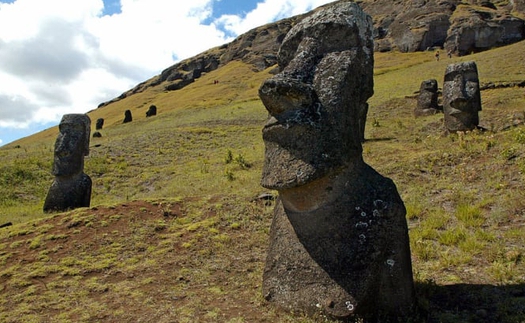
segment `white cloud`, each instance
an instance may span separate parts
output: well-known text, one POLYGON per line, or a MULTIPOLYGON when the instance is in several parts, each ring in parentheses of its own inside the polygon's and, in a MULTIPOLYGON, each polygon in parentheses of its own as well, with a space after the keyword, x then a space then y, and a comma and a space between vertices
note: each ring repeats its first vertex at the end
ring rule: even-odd
POLYGON ((243 16, 213 17, 213 3, 221 0, 121 0, 121 13, 103 17, 104 5, 103 0, 17 0, 11 4, 0 3, 0 92, 0 143, 14 140, 8 135, 9 129, 25 128, 33 132, 36 124, 48 126, 50 122, 58 122, 63 114, 88 112, 102 102, 112 99, 137 84, 159 73, 179 60, 190 57, 210 48, 232 40, 231 36, 236 36, 256 27, 281 18, 301 13, 331 1, 323 0, 270 0, 260 1, 254 10, 243 16))
POLYGON ((223 25, 226 30, 234 34, 238 35, 243 33, 250 29, 263 25, 267 23, 307 12, 308 11, 327 3, 334 1, 335 0, 266 0, 263 2, 258 2, 257 6, 254 10, 250 12, 244 17, 230 15, 226 15, 218 19, 218 23, 223 25))

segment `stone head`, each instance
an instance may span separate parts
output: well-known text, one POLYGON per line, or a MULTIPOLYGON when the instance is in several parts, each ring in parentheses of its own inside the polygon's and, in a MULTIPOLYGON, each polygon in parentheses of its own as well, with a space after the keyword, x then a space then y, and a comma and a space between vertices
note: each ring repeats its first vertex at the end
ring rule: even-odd
POLYGON ((477 67, 475 62, 471 61, 447 65, 443 87, 443 106, 445 117, 445 122, 446 126, 449 131, 466 131, 474 129, 479 123, 478 111, 481 111, 481 100, 477 67))
POLYGON ((438 91, 438 85, 437 80, 433 79, 429 79, 429 80, 423 80, 420 86, 420 92, 426 92, 437 93, 438 91))
POLYGON ((83 171, 84 163, 84 157, 89 154, 90 127, 91 123, 90 118, 84 114, 67 114, 63 116, 59 125, 59 133, 55 143, 54 154, 53 174, 56 176, 68 176, 78 174, 83 171))
POLYGON ((278 54, 280 73, 265 81, 259 89, 259 95, 270 115, 269 120, 263 130, 263 138, 266 146, 262 180, 262 186, 273 189, 286 189, 302 185, 323 177, 357 159, 361 160, 362 150, 361 142, 363 118, 366 119, 367 99, 373 95, 373 56, 372 21, 369 15, 365 14, 358 5, 352 2, 342 1, 322 10, 317 11, 301 21, 290 30, 283 41, 278 54))

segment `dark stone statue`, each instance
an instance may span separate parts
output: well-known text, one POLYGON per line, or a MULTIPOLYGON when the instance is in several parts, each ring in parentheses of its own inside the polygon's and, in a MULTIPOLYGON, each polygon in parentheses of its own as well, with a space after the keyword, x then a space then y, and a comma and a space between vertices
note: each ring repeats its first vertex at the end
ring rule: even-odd
POLYGON ((155 105, 151 105, 146 113, 146 117, 156 116, 157 112, 157 107, 155 105))
POLYGON ((96 125, 96 130, 100 130, 102 129, 104 124, 104 120, 103 118, 99 118, 98 120, 97 118, 96 125))
POLYGON ((266 300, 292 312, 319 313, 341 319, 400 317, 409 315, 415 302, 407 224, 405 218, 406 210, 394 183, 381 175, 365 163, 362 157, 363 121, 366 117, 367 101, 373 94, 373 59, 372 20, 356 3, 341 1, 324 7, 295 25, 286 36, 279 51, 278 59, 280 72, 263 83, 259 90, 259 96, 271 116, 264 128, 265 155, 261 186, 279 191, 270 232, 270 241, 263 277, 263 293, 266 300))
POLYGON ((443 105, 445 126, 449 132, 468 131, 476 129, 479 124, 479 117, 478 112, 481 111, 481 99, 477 67, 475 62, 471 61, 447 65, 443 87, 443 105))
POLYGON ((124 116, 125 114, 124 118, 123 123, 127 123, 132 122, 132 114, 130 110, 126 110, 124 116))
POLYGON ((438 113, 440 110, 438 104, 438 85, 437 80, 433 79, 429 79, 422 82, 420 88, 419 94, 417 100, 417 106, 414 111, 414 115, 417 117, 422 116, 432 115, 438 113))
POLYGON ((55 143, 54 153, 53 174, 55 178, 48 192, 43 208, 44 212, 57 212, 82 207, 89 207, 90 203, 91 195, 92 182, 89 176, 83 172, 84 164, 84 157, 89 154, 90 131, 91 122, 88 116, 84 114, 65 114, 59 125, 59 133, 55 143))

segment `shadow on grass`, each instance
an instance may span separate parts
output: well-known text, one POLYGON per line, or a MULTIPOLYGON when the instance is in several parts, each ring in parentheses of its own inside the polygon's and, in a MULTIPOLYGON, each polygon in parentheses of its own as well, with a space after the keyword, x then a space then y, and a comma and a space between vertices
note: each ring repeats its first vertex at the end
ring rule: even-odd
POLYGON ((387 137, 385 138, 377 138, 365 139, 365 142, 375 142, 390 141, 395 139, 396 138, 387 137))
POLYGON ((491 323, 499 322, 502 323, 525 323, 525 284, 503 285, 464 284, 438 285, 432 282, 417 282, 416 287, 421 308, 426 312, 427 319, 426 322, 431 323, 437 322, 442 323, 462 322, 491 323))

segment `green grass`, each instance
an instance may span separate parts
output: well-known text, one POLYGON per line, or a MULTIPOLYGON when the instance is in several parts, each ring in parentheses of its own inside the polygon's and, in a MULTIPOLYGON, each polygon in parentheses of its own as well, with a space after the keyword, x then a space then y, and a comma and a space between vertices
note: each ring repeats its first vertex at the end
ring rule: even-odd
MULTIPOLYGON (((85 171, 93 180, 92 207, 54 215, 42 214, 43 199, 53 178, 50 173, 56 129, 49 130, 0 148, 0 223, 12 222, 16 225, 0 230, 0 317, 1 322, 35 321, 72 322, 134 322, 138 320, 161 322, 261 322, 326 322, 326 318, 305 318, 279 312, 262 300, 260 288, 272 208, 252 199, 266 191, 259 185, 264 149, 260 131, 268 114, 256 96, 259 83, 270 75, 266 72, 254 73, 249 66, 236 62, 206 75, 181 91, 166 92, 156 87, 91 112, 91 118, 106 117, 102 138, 92 139, 90 155, 85 159, 85 171), (133 108, 135 120, 130 124, 120 124, 124 109, 133 108), (159 107, 159 115, 147 119, 142 115, 151 103, 159 107), (213 84, 213 79, 221 79, 220 87, 213 84)), ((525 113, 524 88, 507 88, 482 91, 481 124, 491 131, 446 135, 441 114, 416 119, 411 115, 416 103, 414 95, 424 79, 437 78, 440 88, 446 66, 453 61, 476 60, 482 83, 525 81, 525 41, 517 44, 465 57, 435 61, 431 53, 377 53, 375 60, 375 93, 370 102, 363 154, 365 161, 382 174, 393 179, 406 205, 414 272, 420 306, 427 312, 428 322, 525 322, 524 284, 525 222, 525 126, 512 124, 525 113)))

